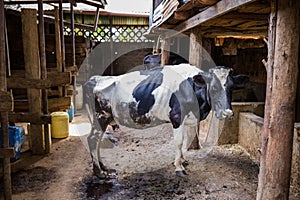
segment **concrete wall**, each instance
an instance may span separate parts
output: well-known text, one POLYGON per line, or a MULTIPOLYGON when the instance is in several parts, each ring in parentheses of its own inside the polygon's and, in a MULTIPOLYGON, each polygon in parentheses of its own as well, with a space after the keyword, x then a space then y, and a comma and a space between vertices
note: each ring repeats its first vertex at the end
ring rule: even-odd
POLYGON ((205 142, 203 141, 210 138, 209 134, 210 135, 215 134, 216 131, 219 136, 219 138, 217 142, 219 145, 226 144, 234 144, 238 143, 239 121, 239 113, 242 112, 249 112, 254 113, 260 116, 263 116, 264 110, 264 103, 260 102, 233 102, 232 104, 232 108, 234 112, 234 116, 230 119, 222 120, 217 120, 213 112, 211 112, 207 118, 205 120, 200 122, 200 132, 199 136, 201 144, 205 142))
MULTIPOLYGON (((261 142, 262 138, 261 137, 263 130, 263 118, 256 115, 252 113, 246 112, 240 112, 239 115, 239 123, 238 144, 244 148, 252 157, 255 161, 259 162, 260 156, 258 149, 261 148, 261 142)), ((300 191, 300 123, 295 123, 294 130, 293 150, 292 161, 291 189, 293 191, 300 191)))

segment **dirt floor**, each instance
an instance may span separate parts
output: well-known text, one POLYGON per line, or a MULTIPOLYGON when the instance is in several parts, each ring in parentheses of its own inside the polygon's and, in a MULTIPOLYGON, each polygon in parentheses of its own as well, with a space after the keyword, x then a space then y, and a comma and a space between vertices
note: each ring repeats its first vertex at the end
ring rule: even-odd
MULTIPOLYGON (((114 148, 105 148, 101 149, 104 164, 117 170, 116 174, 109 179, 101 180, 92 174, 92 165, 89 153, 87 150, 85 137, 89 130, 87 118, 84 113, 78 112, 70 126, 71 136, 65 139, 54 139, 52 144, 51 153, 45 156, 32 156, 29 151, 22 153, 20 161, 13 165, 12 183, 13 191, 13 199, 48 199, 52 200, 64 199, 68 200, 85 199, 145 199, 149 200, 166 199, 190 200, 195 199, 211 199, 222 200, 235 199, 250 200, 255 199, 257 185, 258 167, 240 147, 236 145, 216 146, 196 151, 187 152, 186 158, 190 162, 187 168, 188 176, 182 178, 175 175, 173 163, 174 156, 172 136, 170 125, 165 125, 150 129, 135 131, 121 127, 123 131, 118 131, 114 133, 120 140, 114 148)), ((297 195, 291 195, 291 199, 297 199, 297 195)), ((1 193, 4 187, 0 182, 1 193)))

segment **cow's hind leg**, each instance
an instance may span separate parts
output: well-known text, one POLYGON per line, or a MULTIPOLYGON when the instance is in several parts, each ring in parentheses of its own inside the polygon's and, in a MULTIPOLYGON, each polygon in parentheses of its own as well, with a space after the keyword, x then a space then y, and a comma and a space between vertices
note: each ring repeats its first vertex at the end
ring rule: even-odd
POLYGON ((103 131, 99 130, 98 130, 93 127, 88 137, 87 138, 89 150, 92 158, 93 166, 93 170, 94 174, 100 178, 105 178, 106 176, 104 172, 106 170, 101 160, 99 151, 100 143, 101 139, 103 135, 103 131))
POLYGON ((111 173, 116 171, 114 170, 106 167, 103 163, 101 159, 100 151, 101 141, 108 124, 106 118, 100 117, 98 115, 98 120, 93 125, 90 134, 87 139, 90 152, 92 158, 93 166, 93 170, 94 174, 100 178, 104 178, 108 176, 110 172, 111 173))
POLYGON ((182 148, 183 145, 184 131, 183 125, 182 125, 175 129, 173 129, 174 136, 175 150, 175 163, 174 161, 176 175, 183 177, 187 175, 187 174, 183 165, 183 164, 185 161, 183 157, 182 148))

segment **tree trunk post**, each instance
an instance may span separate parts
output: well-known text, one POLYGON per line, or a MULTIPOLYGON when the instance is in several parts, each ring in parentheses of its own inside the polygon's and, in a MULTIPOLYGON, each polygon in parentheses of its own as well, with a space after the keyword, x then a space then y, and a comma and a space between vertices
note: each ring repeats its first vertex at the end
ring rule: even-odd
POLYGON ((164 38, 162 43, 161 50, 161 65, 164 66, 170 64, 169 62, 170 56, 170 38, 164 38))
MULTIPOLYGON (((200 33, 198 29, 193 29, 190 34, 190 41, 189 58, 189 62, 190 64, 198 67, 201 68, 202 58, 202 38, 200 33)), ((188 149, 198 149, 200 148, 198 135, 196 135, 188 149)), ((198 129, 200 129, 199 126, 198 129)), ((198 131, 199 133, 199 130, 198 131)))
MULTIPOLYGON (((257 195, 257 200, 280 199, 289 199, 290 176, 291 172, 292 148, 294 123, 295 119, 295 103, 298 75, 298 62, 299 40, 299 27, 300 23, 299 16, 299 0, 278 0, 274 2, 275 12, 277 19, 275 19, 276 25, 276 33, 270 35, 269 42, 269 48, 271 48, 274 41, 274 64, 272 69, 273 56, 269 49, 267 92, 266 97, 264 129, 262 139, 262 152, 260 168, 259 181, 257 195)), ((271 15, 270 28, 272 29, 273 24, 272 13, 271 15)))

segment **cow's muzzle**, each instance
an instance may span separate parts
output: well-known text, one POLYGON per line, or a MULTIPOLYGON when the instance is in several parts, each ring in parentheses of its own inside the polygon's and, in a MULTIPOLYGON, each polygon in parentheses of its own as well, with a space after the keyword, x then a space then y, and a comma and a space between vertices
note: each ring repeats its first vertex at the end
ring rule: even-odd
POLYGON ((227 110, 223 110, 218 113, 216 113, 216 117, 219 119, 225 119, 233 116, 233 111, 230 109, 225 109, 227 110))

